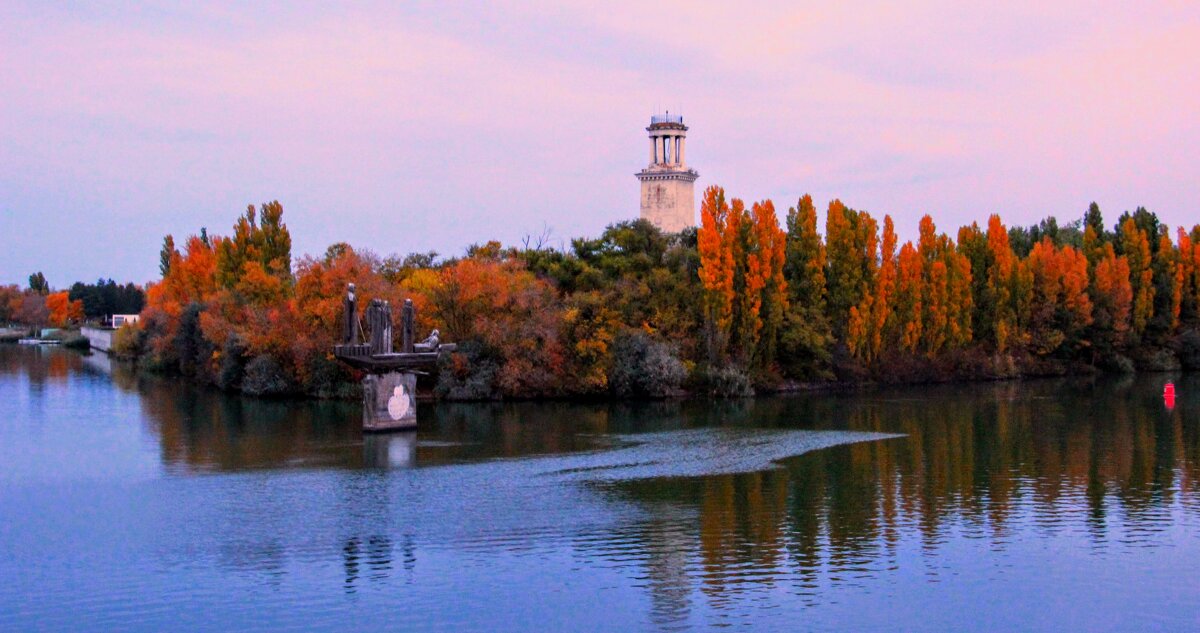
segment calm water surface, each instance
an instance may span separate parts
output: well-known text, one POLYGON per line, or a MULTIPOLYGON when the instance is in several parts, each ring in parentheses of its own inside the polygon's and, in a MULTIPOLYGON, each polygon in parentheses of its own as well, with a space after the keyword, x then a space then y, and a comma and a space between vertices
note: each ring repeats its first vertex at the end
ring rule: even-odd
POLYGON ((1200 630, 1200 378, 1161 375, 1122 380, 1065 380, 906 389, 730 402, 647 403, 632 405, 492 404, 422 406, 423 427, 416 435, 362 436, 354 403, 267 402, 224 395, 134 375, 95 355, 0 345, 0 631, 320 630, 909 630, 1200 630), (1162 383, 1174 378, 1181 394, 1172 412, 1161 400, 1162 383))

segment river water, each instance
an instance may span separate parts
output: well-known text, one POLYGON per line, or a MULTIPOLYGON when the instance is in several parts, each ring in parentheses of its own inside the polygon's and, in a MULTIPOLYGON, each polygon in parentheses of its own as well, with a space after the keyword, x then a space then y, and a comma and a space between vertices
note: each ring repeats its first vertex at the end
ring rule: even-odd
POLYGON ((1160 375, 924 387, 750 400, 602 404, 535 403, 421 405, 419 433, 363 437, 355 403, 260 401, 138 376, 98 355, 85 356, 66 350, 0 346, 0 631, 443 630, 447 631, 826 630, 1200 630, 1200 377, 1160 375), (1165 381, 1175 380, 1179 395, 1173 410, 1163 404, 1165 381))

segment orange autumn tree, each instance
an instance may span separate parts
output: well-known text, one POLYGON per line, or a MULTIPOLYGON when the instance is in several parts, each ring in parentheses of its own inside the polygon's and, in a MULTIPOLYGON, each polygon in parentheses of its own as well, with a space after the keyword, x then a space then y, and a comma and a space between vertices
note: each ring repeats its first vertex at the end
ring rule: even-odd
POLYGON ((1080 335, 1092 322, 1092 304, 1087 292, 1088 285, 1087 258, 1078 250, 1070 246, 1056 247, 1049 237, 1044 237, 1033 249, 1026 260, 1033 277, 1033 301, 1031 305, 1030 326, 1031 342, 1038 353, 1044 355, 1052 354, 1064 346, 1072 348, 1080 344, 1080 335))
POLYGON ((169 235, 164 241, 163 259, 166 263, 164 276, 159 282, 150 284, 146 291, 146 304, 143 310, 143 326, 149 333, 149 352, 155 365, 168 367, 184 365, 180 370, 190 374, 208 367, 211 360, 208 353, 196 345, 200 325, 197 314, 207 308, 214 299, 217 291, 216 276, 216 257, 210 239, 204 234, 190 236, 186 241, 183 253, 176 249, 169 235), (190 316, 181 324, 186 310, 190 316), (181 325, 184 325, 184 337, 180 336, 181 325))
MULTIPOLYGON (((376 269, 375 262, 350 247, 328 249, 324 257, 303 256, 296 263, 296 276, 294 293, 296 305, 305 333, 317 336, 330 342, 344 330, 344 300, 350 283, 354 283, 356 298, 360 311, 374 299, 382 299, 391 302, 394 318, 398 320, 397 311, 403 306, 403 299, 408 297, 386 282, 376 269)), ((418 309, 418 317, 422 316, 422 311, 418 309)))
POLYGON ((728 342, 726 352, 744 365, 749 351, 744 343, 751 335, 748 331, 752 326, 749 318, 751 311, 757 312, 757 307, 748 304, 757 300, 758 292, 748 293, 747 283, 755 284, 755 280, 748 277, 747 249, 752 248, 752 222, 741 198, 731 198, 725 231, 722 237, 732 265, 733 275, 733 285, 731 307, 731 317, 728 342))
POLYGON ((160 255, 161 280, 148 288, 143 320, 153 363, 223 387, 236 387, 242 373, 243 359, 260 359, 259 367, 270 367, 258 373, 262 379, 253 389, 263 388, 260 393, 280 393, 287 390, 307 360, 294 349, 304 338, 296 335, 303 325, 296 312, 292 292, 290 236, 282 220, 282 208, 277 202, 263 205, 261 219, 252 207, 234 226, 234 238, 209 236, 205 230, 187 240, 181 253, 170 235, 166 237, 160 255))
POLYGON ((926 354, 932 356, 937 354, 945 348, 956 349, 966 345, 972 338, 973 297, 971 292, 972 280, 969 260, 955 248, 953 241, 945 234, 937 234, 935 226, 930 216, 924 215, 919 224, 920 236, 917 250, 924 264, 921 338, 921 345, 926 354))
POLYGON ((1082 250, 1089 264, 1089 270, 1093 269, 1099 261, 1105 257, 1105 248, 1106 243, 1103 238, 1103 235, 1097 232, 1096 228, 1089 224, 1085 226, 1084 233, 1082 237, 1082 250))
POLYGON ((783 271, 787 256, 787 236, 780 227, 773 204, 770 200, 754 203, 749 211, 740 199, 734 199, 726 206, 724 191, 717 187, 710 187, 705 193, 701 209, 702 223, 697 235, 700 264, 699 277, 705 292, 706 335, 710 362, 717 363, 733 350, 737 360, 744 365, 765 366, 774 360, 775 347, 787 308, 787 284, 783 271))
MULTIPOLYGON (((294 369, 301 384, 316 385, 316 395, 324 396, 333 395, 336 387, 326 383, 349 374, 331 355, 331 345, 341 342, 345 316, 344 299, 350 283, 354 283, 359 313, 374 299, 384 299, 392 305, 393 321, 399 322, 404 298, 418 298, 386 282, 379 270, 379 263, 369 254, 361 254, 348 245, 336 244, 328 248, 323 257, 304 256, 297 260, 295 268, 294 298, 290 301, 291 311, 287 314, 275 314, 276 319, 289 318, 294 319, 293 339, 287 353, 296 360, 294 369)), ((426 314, 418 308, 418 328, 426 314)), ((393 335, 399 336, 398 326, 393 335)))
POLYGON ((983 297, 987 308, 982 313, 988 321, 980 325, 982 331, 990 335, 997 352, 1005 352, 1012 341, 1020 341, 1022 337, 1020 326, 1032 284, 1027 270, 1017 258, 1011 246, 1008 231, 997 214, 989 216, 987 233, 988 265, 983 297))
POLYGON ((896 251, 897 241, 893 221, 890 215, 885 215, 880 252, 880 263, 874 291, 874 297, 868 325, 868 360, 874 360, 884 351, 884 332, 892 311, 892 305, 898 272, 896 251))
POLYGON ((701 225, 697 233, 697 246, 700 258, 699 278, 704 289, 705 336, 709 363, 716 363, 723 359, 729 340, 733 319, 736 229, 739 217, 732 214, 723 189, 714 185, 705 190, 701 206, 701 225))
POLYGON ((955 248, 965 259, 970 268, 971 277, 972 313, 972 341, 989 341, 992 337, 990 318, 991 309, 987 302, 987 280, 991 264, 986 234, 975 221, 959 228, 955 248))
POLYGON ((65 327, 71 324, 80 323, 84 317, 83 300, 70 301, 68 291, 53 292, 45 297, 45 304, 49 314, 49 324, 56 327, 65 327))
POLYGON ((1128 337, 1131 327, 1130 319, 1133 296, 1128 259, 1123 256, 1116 256, 1113 246, 1110 242, 1102 246, 1100 255, 1095 261, 1091 287, 1089 294, 1093 302, 1093 329, 1092 342, 1106 352, 1122 348, 1129 342, 1128 337))
POLYGON ((1123 256, 1128 259, 1130 270, 1130 277, 1133 294, 1132 317, 1132 331, 1134 336, 1138 337, 1142 335, 1153 316, 1155 291, 1149 240, 1145 232, 1140 229, 1132 217, 1126 219, 1120 226, 1119 239, 1123 256))
POLYGON ((891 302, 895 291, 897 273, 896 250, 896 237, 891 216, 885 215, 883 233, 879 259, 873 286, 869 287, 858 304, 850 308, 846 342, 848 348, 852 355, 869 363, 874 362, 883 350, 885 328, 892 310, 891 302))
POLYGON ((0 323, 8 323, 13 321, 20 308, 23 298, 20 288, 16 284, 10 285, 0 285, 0 323))
MULTIPOLYGON (((433 325, 441 330, 443 340, 478 341, 488 353, 494 354, 497 366, 493 380, 494 388, 504 397, 556 395, 559 385, 557 378, 567 367, 567 357, 559 332, 563 310, 556 292, 549 283, 536 277, 514 259, 485 256, 463 258, 436 271, 437 279, 425 288, 433 325)), ((461 368, 466 359, 460 354, 454 358, 461 368)))
POLYGON ((45 296, 45 305, 48 312, 48 323, 54 327, 64 327, 67 323, 67 312, 69 301, 69 292, 52 292, 45 296))
POLYGON ((258 212, 251 205, 234 225, 232 237, 212 239, 213 249, 216 255, 216 294, 200 317, 200 326, 206 339, 216 350, 213 355, 214 375, 239 371, 243 360, 261 363, 270 361, 275 379, 271 381, 270 390, 286 389, 285 384, 303 384, 327 351, 315 349, 314 342, 326 340, 323 336, 296 336, 303 331, 304 319, 297 309, 291 270, 290 234, 282 219, 283 207, 277 202, 263 204, 258 212))
MULTIPOLYGON (((851 309, 857 307, 859 314, 863 314, 863 306, 858 305, 869 295, 875 283, 875 277, 878 265, 878 231, 876 222, 869 213, 848 208, 838 199, 829 204, 826 221, 827 284, 828 314, 835 332, 845 336, 851 326, 851 309)), ((861 335, 865 335, 865 329, 859 325, 855 330, 861 335)))
POLYGON ((209 239, 194 235, 186 240, 183 253, 173 248, 174 243, 170 236, 165 239, 171 248, 166 254, 168 265, 162 280, 147 287, 146 308, 177 318, 184 306, 193 303, 203 303, 212 299, 216 292, 216 257, 209 239))
POLYGON ((742 232, 742 246, 734 253, 745 258, 745 284, 735 303, 739 314, 736 320, 743 326, 739 337, 743 357, 748 362, 763 365, 773 362, 776 342, 787 305, 787 284, 782 273, 786 254, 786 235, 780 227, 772 201, 766 200, 753 204, 749 214, 744 214, 740 224, 745 224, 747 229, 742 232))
POLYGON ((915 353, 922 338, 923 315, 923 276, 924 262, 913 244, 910 240, 901 247, 897 260, 897 275, 892 303, 891 313, 885 325, 885 339, 898 350, 915 353))
POLYGON ((1180 318, 1184 324, 1193 324, 1200 320, 1200 244, 1196 244, 1190 234, 1180 226, 1177 231, 1177 238, 1179 255, 1181 303, 1180 318))

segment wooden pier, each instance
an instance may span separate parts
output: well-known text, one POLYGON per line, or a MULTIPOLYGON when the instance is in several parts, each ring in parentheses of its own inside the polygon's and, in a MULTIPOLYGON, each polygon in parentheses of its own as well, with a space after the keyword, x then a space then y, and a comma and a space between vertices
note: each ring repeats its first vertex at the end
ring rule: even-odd
POLYGON ((333 347, 334 356, 348 365, 368 373, 363 380, 363 429, 369 433, 417 429, 416 386, 417 376, 436 368, 440 355, 455 350, 455 345, 440 343, 437 329, 421 343, 414 342, 415 310, 411 300, 405 300, 401 317, 401 350, 393 351, 392 310, 387 301, 373 299, 364 312, 367 340, 363 343, 357 312, 357 302, 354 285, 350 284, 345 302, 345 315, 343 343, 333 347))

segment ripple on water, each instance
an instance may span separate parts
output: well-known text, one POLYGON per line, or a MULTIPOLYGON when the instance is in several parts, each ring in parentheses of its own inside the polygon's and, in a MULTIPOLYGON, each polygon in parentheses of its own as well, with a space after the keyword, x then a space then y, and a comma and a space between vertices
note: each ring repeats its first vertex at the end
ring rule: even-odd
POLYGON ((581 481, 621 481, 656 478, 695 477, 757 472, 778 467, 778 462, 813 451, 846 444, 897 438, 904 435, 872 432, 708 428, 702 429, 615 436, 620 445, 615 449, 566 456, 537 458, 541 475, 581 481))

